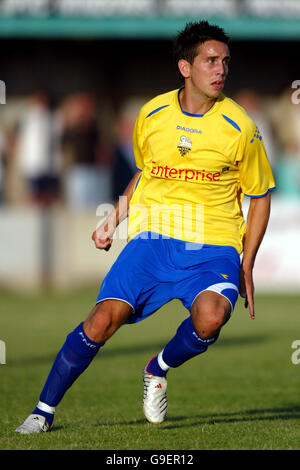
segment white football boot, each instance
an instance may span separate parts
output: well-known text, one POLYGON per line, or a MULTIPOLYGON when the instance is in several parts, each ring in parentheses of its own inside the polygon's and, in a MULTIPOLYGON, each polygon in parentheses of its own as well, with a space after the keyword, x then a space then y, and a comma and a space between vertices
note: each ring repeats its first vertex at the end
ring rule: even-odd
POLYGON ((143 375, 144 388, 143 403, 143 408, 144 414, 146 418, 149 422, 154 424, 158 424, 163 422, 166 416, 168 403, 167 402, 167 397, 166 393, 167 385, 167 379, 164 377, 154 376, 150 374, 144 368, 143 375))
POLYGON ((32 414, 28 416, 28 418, 24 421, 25 422, 15 429, 15 432, 23 434, 28 434, 45 432, 49 431, 50 427, 44 416, 36 414, 32 414))

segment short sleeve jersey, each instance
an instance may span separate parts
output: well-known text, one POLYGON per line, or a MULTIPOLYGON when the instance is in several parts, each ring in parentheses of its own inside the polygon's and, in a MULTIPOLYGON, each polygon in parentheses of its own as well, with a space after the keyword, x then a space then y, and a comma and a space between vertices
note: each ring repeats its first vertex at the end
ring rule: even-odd
POLYGON ((136 121, 133 138, 133 144, 137 168, 142 171, 130 203, 128 234, 129 240, 141 232, 149 231, 184 241, 203 244, 233 246, 240 254, 243 249, 243 239, 245 232, 245 223, 242 211, 243 196, 262 197, 275 187, 274 179, 266 154, 261 134, 253 121, 237 103, 221 94, 212 107, 204 115, 196 115, 185 112, 181 107, 179 99, 180 90, 175 90, 156 97, 143 106, 136 121))

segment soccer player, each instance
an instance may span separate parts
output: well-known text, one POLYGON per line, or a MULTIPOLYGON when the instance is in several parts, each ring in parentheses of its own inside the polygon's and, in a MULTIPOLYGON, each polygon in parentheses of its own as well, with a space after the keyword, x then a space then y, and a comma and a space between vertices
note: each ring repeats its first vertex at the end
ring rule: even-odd
POLYGON ((51 429, 55 410, 69 387, 89 365, 99 350, 122 324, 140 322, 172 299, 178 298, 190 313, 179 326, 176 333, 159 353, 147 363, 143 372, 144 386, 143 408, 147 421, 160 424, 165 418, 167 409, 166 378, 168 371, 205 352, 218 338, 221 328, 230 318, 239 293, 245 298, 245 307, 249 306, 250 317, 254 319, 254 286, 252 273, 256 255, 268 224, 270 209, 270 192, 275 186, 259 130, 243 109, 222 93, 227 75, 230 58, 228 37, 221 28, 203 21, 187 24, 174 42, 174 56, 184 83, 181 88, 158 96, 143 106, 136 121, 133 140, 137 171, 116 208, 92 235, 96 248, 109 250, 116 227, 129 213, 128 230, 128 242, 102 283, 96 304, 85 321, 79 324, 67 337, 56 358, 33 412, 16 431, 22 433, 37 433, 51 429), (251 198, 246 224, 241 209, 244 194, 251 198))

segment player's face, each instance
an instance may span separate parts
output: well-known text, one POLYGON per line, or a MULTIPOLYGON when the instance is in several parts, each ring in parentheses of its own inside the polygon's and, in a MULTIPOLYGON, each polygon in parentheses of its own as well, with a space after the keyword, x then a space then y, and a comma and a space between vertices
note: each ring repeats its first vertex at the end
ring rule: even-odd
POLYGON ((180 70, 186 80, 186 86, 189 80, 189 85, 192 91, 196 92, 207 99, 212 99, 217 98, 223 89, 228 72, 228 66, 230 58, 229 49, 225 43, 214 40, 209 40, 198 46, 198 52, 192 64, 186 61, 182 61, 180 70))

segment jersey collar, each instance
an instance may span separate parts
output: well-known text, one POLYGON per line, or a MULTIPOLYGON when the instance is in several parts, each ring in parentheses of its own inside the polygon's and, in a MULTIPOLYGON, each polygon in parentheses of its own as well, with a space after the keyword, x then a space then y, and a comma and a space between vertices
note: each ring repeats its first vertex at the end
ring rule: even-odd
POLYGON ((183 86, 178 89, 176 96, 176 100, 177 106, 182 114, 192 117, 196 117, 200 118, 207 115, 208 114, 210 114, 218 109, 222 103, 225 97, 222 93, 219 96, 212 106, 209 109, 209 110, 202 114, 197 114, 189 113, 183 110, 180 102, 179 97, 180 91, 185 87, 183 86))

